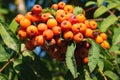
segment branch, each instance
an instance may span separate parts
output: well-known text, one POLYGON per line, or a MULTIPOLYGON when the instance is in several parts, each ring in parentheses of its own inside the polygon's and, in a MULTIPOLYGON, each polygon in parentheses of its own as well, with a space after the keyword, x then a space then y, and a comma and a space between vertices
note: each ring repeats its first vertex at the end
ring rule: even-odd
POLYGON ((90 20, 99 21, 103 21, 105 19, 103 18, 97 18, 95 19, 87 19, 90 20))
POLYGON ((0 69, 0 73, 12 62, 15 60, 18 55, 26 50, 26 48, 23 49, 23 50, 19 52, 12 58, 0 69))
POLYGON ((87 12, 92 10, 98 7, 95 7, 97 6, 93 7, 92 7, 85 10, 85 13, 87 13, 87 12))
POLYGON ((107 79, 102 70, 99 68, 99 71, 104 78, 104 80, 108 80, 107 79))

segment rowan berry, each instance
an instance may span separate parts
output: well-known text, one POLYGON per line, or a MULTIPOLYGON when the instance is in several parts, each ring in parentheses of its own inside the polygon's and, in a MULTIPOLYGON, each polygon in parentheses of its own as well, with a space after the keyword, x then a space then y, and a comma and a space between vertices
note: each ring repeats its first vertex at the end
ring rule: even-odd
POLYGON ((43 36, 45 39, 46 40, 51 40, 53 38, 54 34, 52 30, 50 29, 48 29, 43 32, 43 36))
POLYGON ((33 13, 38 15, 41 14, 42 10, 42 8, 39 4, 35 4, 32 9, 32 11, 33 13))
POLYGON ((48 28, 53 28, 53 27, 58 25, 57 21, 55 20, 57 19, 48 19, 47 24, 48 28))
POLYGON ((31 25, 31 21, 26 18, 22 19, 20 22, 20 26, 22 29, 26 29, 27 27, 31 25))
POLYGON ((78 43, 82 41, 83 39, 83 34, 79 32, 79 33, 74 34, 73 39, 76 43, 78 43))
POLYGON ((63 33, 63 36, 65 40, 72 40, 73 38, 73 32, 71 31, 67 31, 63 33))

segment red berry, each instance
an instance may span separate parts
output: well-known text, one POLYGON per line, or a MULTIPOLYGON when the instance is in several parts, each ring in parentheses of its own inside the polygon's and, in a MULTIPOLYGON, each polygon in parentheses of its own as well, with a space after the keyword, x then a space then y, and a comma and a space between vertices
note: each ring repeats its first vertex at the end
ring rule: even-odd
POLYGON ((42 11, 42 7, 38 4, 37 4, 33 6, 32 10, 34 14, 40 14, 42 11))

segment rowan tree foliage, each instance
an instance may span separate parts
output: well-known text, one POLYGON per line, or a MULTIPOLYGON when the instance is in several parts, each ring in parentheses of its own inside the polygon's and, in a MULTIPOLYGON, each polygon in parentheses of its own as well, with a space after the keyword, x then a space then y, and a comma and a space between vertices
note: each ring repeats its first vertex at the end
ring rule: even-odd
POLYGON ((1 0, 0 3, 0 80, 119 80, 120 78, 120 13, 120 0, 34 0, 30 5, 30 2, 26 0, 14 0, 16 1, 10 0, 1 0), (36 7, 35 4, 39 4, 36 7), (21 4, 23 7, 19 7, 21 4))

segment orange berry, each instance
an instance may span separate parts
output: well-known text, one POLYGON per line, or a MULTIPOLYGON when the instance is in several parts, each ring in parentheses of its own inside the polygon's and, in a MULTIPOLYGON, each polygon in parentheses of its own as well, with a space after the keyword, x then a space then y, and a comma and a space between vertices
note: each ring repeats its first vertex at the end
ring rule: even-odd
POLYGON ((70 16, 74 14, 72 13, 67 13, 66 15, 66 19, 69 20, 70 16))
POLYGON ((25 18, 20 21, 20 26, 22 29, 26 29, 27 27, 31 25, 30 19, 29 21, 27 18, 25 18))
POLYGON ((53 4, 51 8, 55 10, 58 10, 58 5, 57 4, 53 4))
POLYGON ((80 26, 80 31, 81 33, 85 33, 85 32, 87 28, 85 24, 81 23, 77 24, 80 26))
POLYGON ((37 35, 38 31, 37 27, 33 25, 31 25, 27 27, 26 31, 29 36, 32 36, 37 35))
POLYGON ((15 17, 16 22, 19 23, 20 23, 21 20, 26 18, 23 16, 25 15, 19 14, 15 17))
POLYGON ((85 37, 87 37, 92 38, 93 36, 93 30, 89 28, 87 28, 85 32, 85 37))
POLYGON ((53 27, 58 25, 57 21, 55 20, 57 19, 48 19, 47 24, 48 28, 53 28, 53 27))
POLYGON ((72 25, 69 21, 65 20, 61 23, 61 27, 62 31, 69 31, 70 30, 72 25))
POLYGON ((60 26, 56 26, 52 28, 52 30, 54 34, 55 36, 56 34, 56 36, 61 34, 62 32, 61 27, 60 26))
POLYGON ((84 15, 82 14, 78 14, 76 17, 77 21, 81 23, 84 23, 86 19, 84 15))
POLYGON ((41 20, 41 16, 40 15, 36 15, 31 12, 27 12, 25 15, 25 17, 31 21, 32 22, 39 22, 41 20))
POLYGON ((41 15, 41 18, 42 22, 47 22, 48 18, 49 20, 50 14, 49 13, 45 13, 41 15))
POLYGON ((22 39, 26 39, 27 38, 27 34, 25 30, 21 29, 18 30, 18 34, 21 40, 22 39))
POLYGON ((96 29, 97 27, 97 22, 96 21, 90 20, 89 23, 91 29, 96 29))
POLYGON ((95 39, 96 42, 98 43, 102 43, 103 42, 103 38, 102 37, 98 35, 95 39))
POLYGON ((64 9, 64 8, 66 5, 66 3, 64 2, 59 2, 58 5, 59 10, 60 9, 64 9))
POLYGON ((101 43, 101 46, 107 49, 111 48, 110 47, 110 44, 105 40, 101 43))
POLYGON ((65 11, 61 9, 60 9, 58 10, 57 10, 55 15, 57 16, 58 15, 62 13, 65 14, 65 11))
POLYGON ((77 43, 81 42, 83 39, 83 34, 81 33, 77 33, 73 36, 73 40, 77 43))
POLYGON ((42 32, 48 29, 48 28, 46 24, 44 23, 39 23, 37 27, 39 32, 42 33, 44 33, 42 32))
POLYGON ((66 14, 65 13, 61 13, 57 15, 56 16, 56 20, 60 23, 66 19, 66 14))
POLYGON ((34 50, 35 48, 36 47, 32 44, 31 40, 29 40, 25 43, 25 47, 29 50, 34 50))
POLYGON ((106 40, 108 36, 107 35, 106 33, 100 33, 100 36, 104 39, 102 40, 106 40))
POLYGON ((82 62, 85 64, 89 63, 88 62, 88 57, 84 57, 86 58, 83 58, 82 62))
POLYGON ((85 25, 89 28, 90 28, 89 21, 90 20, 85 20, 85 25))
POLYGON ((33 15, 32 23, 33 22, 37 22, 41 21, 41 16, 39 15, 33 15))
POLYGON ((39 36, 35 36, 32 40, 32 44, 35 46, 44 46, 45 40, 43 37, 43 35, 37 35, 39 36))
POLYGON ((48 29, 43 32, 43 36, 45 39, 46 40, 51 40, 53 38, 54 34, 52 30, 50 29, 48 29))
POLYGON ((71 31, 67 31, 63 33, 63 36, 65 40, 72 40, 73 38, 73 32, 71 31))
POLYGON ((66 45, 66 44, 65 40, 61 40, 61 39, 62 38, 58 37, 55 39, 58 46, 62 46, 66 45))
POLYGON ((73 12, 74 9, 72 5, 66 5, 64 8, 65 13, 73 13, 73 12))
POLYGON ((78 23, 74 24, 73 24, 71 28, 71 29, 73 33, 77 33, 80 32, 80 25, 79 27, 78 23))
POLYGON ((33 20, 33 13, 32 12, 28 12, 25 14, 25 18, 29 19, 32 23, 33 20))

